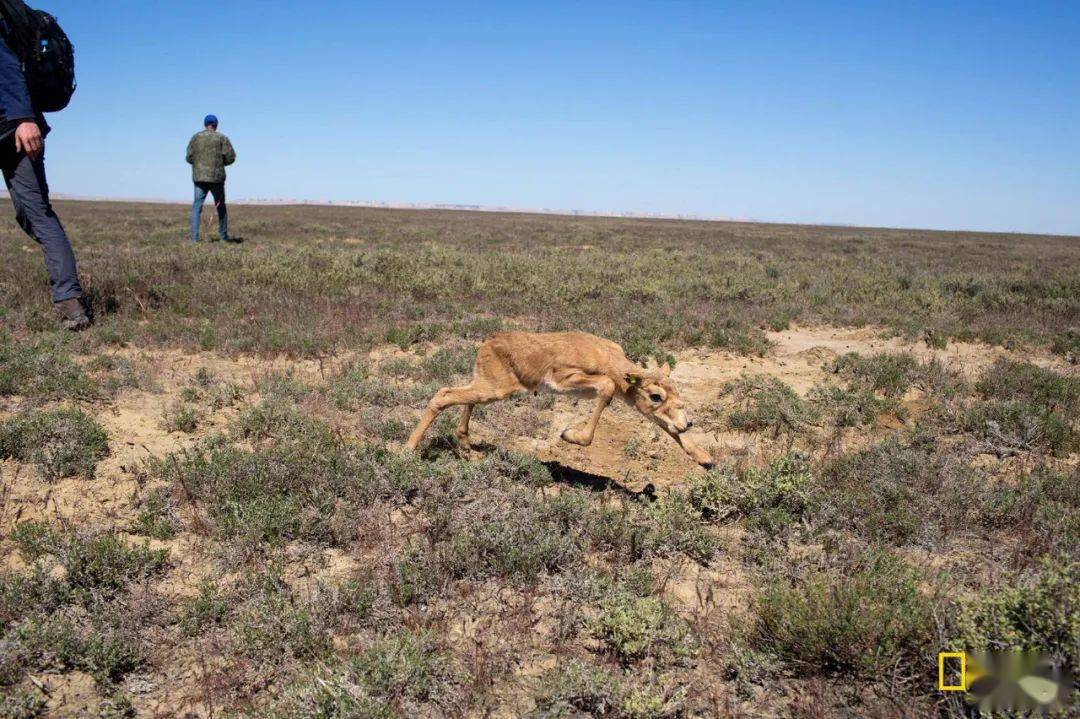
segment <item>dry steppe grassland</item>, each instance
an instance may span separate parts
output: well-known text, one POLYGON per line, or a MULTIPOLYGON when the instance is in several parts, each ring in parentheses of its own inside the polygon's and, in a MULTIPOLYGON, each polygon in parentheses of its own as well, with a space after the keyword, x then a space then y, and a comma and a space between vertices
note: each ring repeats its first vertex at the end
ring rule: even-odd
POLYGON ((235 207, 232 227, 245 243, 188 245, 182 206, 65 202, 57 205, 76 246, 97 325, 76 337, 55 329, 38 248, 9 221, 0 231, 0 717, 881 717, 963 717, 962 699, 936 691, 938 651, 1016 648, 1043 651, 1075 670, 1080 664, 1080 239, 1067 237, 323 207, 235 207), (477 411, 470 453, 454 443, 455 410, 444 414, 417 456, 399 448, 436 389, 466 382, 479 340, 499 329, 584 330, 615 339, 640 363, 668 363, 717 467, 705 473, 631 409, 613 405, 589 449, 559 442, 559 431, 588 415, 590 401, 529 395, 477 411))

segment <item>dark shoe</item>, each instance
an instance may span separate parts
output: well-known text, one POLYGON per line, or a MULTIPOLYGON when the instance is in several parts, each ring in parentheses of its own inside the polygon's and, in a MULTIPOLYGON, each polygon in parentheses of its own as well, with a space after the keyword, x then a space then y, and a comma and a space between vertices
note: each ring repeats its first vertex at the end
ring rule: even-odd
POLYGON ((89 327, 91 323, 82 302, 81 298, 74 298, 54 303, 54 308, 61 321, 64 328, 70 331, 79 332, 89 327))
POLYGON ((242 237, 232 236, 227 237, 222 240, 227 243, 236 244, 242 244, 244 241, 242 237))

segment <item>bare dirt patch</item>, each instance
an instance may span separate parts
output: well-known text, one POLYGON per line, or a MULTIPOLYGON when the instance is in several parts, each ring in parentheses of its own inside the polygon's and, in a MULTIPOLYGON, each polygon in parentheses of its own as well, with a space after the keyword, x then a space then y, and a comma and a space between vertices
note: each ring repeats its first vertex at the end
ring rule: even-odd
MULTIPOLYGON (((1061 358, 1048 354, 1030 355, 977 343, 949 343, 943 350, 888 335, 880 328, 797 327, 786 331, 768 333, 774 348, 764 357, 746 357, 724 352, 690 350, 678 353, 673 375, 691 413, 699 415, 715 403, 725 384, 745 374, 776 377, 804 397, 811 388, 830 377, 825 366, 839 355, 854 352, 870 356, 883 353, 909 352, 922 360, 935 358, 972 379, 1000 357, 1028 361, 1069 375, 1077 370, 1061 358)), ((559 440, 564 427, 584 422, 592 406, 591 399, 556 398, 551 408, 538 412, 539 426, 532 436, 508 436, 503 422, 493 423, 482 416, 475 421, 473 433, 476 440, 529 453, 546 462, 556 462, 580 472, 608 478, 637 491, 649 483, 662 487, 701 470, 668 437, 642 419, 638 412, 614 402, 599 424, 593 445, 584 449, 559 440)), ((718 460, 746 457, 759 461, 769 454, 769 443, 758 434, 737 432, 698 433, 702 446, 713 447, 718 460)), ((929 410, 926 400, 914 392, 902 402, 910 418, 929 410)), ((892 415, 878 418, 877 429, 888 432, 904 424, 892 415)))

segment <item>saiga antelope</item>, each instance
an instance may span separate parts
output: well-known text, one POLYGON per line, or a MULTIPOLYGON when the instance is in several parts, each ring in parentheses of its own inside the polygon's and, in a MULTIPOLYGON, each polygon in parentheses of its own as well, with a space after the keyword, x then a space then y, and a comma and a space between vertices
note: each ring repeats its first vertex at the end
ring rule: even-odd
POLYGON ((479 347, 472 382, 466 386, 440 389, 432 399, 405 446, 414 451, 440 412, 452 406, 463 405, 464 409, 456 434, 463 447, 469 447, 469 425, 474 406, 505 399, 520 391, 548 390, 564 394, 594 395, 597 401, 590 418, 582 428, 565 428, 560 437, 567 442, 588 447, 592 442, 599 419, 614 397, 620 397, 676 440, 692 459, 707 468, 712 466, 712 456, 694 443, 684 433, 694 425, 687 417, 667 366, 654 370, 644 369, 630 361, 617 343, 585 333, 541 333, 507 332, 492 335, 479 347))

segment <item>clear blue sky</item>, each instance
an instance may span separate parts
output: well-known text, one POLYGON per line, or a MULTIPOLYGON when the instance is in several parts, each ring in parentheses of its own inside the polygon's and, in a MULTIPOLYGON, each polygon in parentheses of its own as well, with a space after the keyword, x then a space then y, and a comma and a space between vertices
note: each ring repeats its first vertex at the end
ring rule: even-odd
POLYGON ((80 87, 70 110, 50 117, 49 166, 53 192, 83 195, 185 199, 191 190, 183 149, 205 113, 215 112, 240 154, 229 185, 231 197, 509 205, 522 207, 702 214, 770 220, 1080 234, 1080 2, 633 2, 370 3, 350 1, 31 0, 57 15, 77 45, 80 87))

